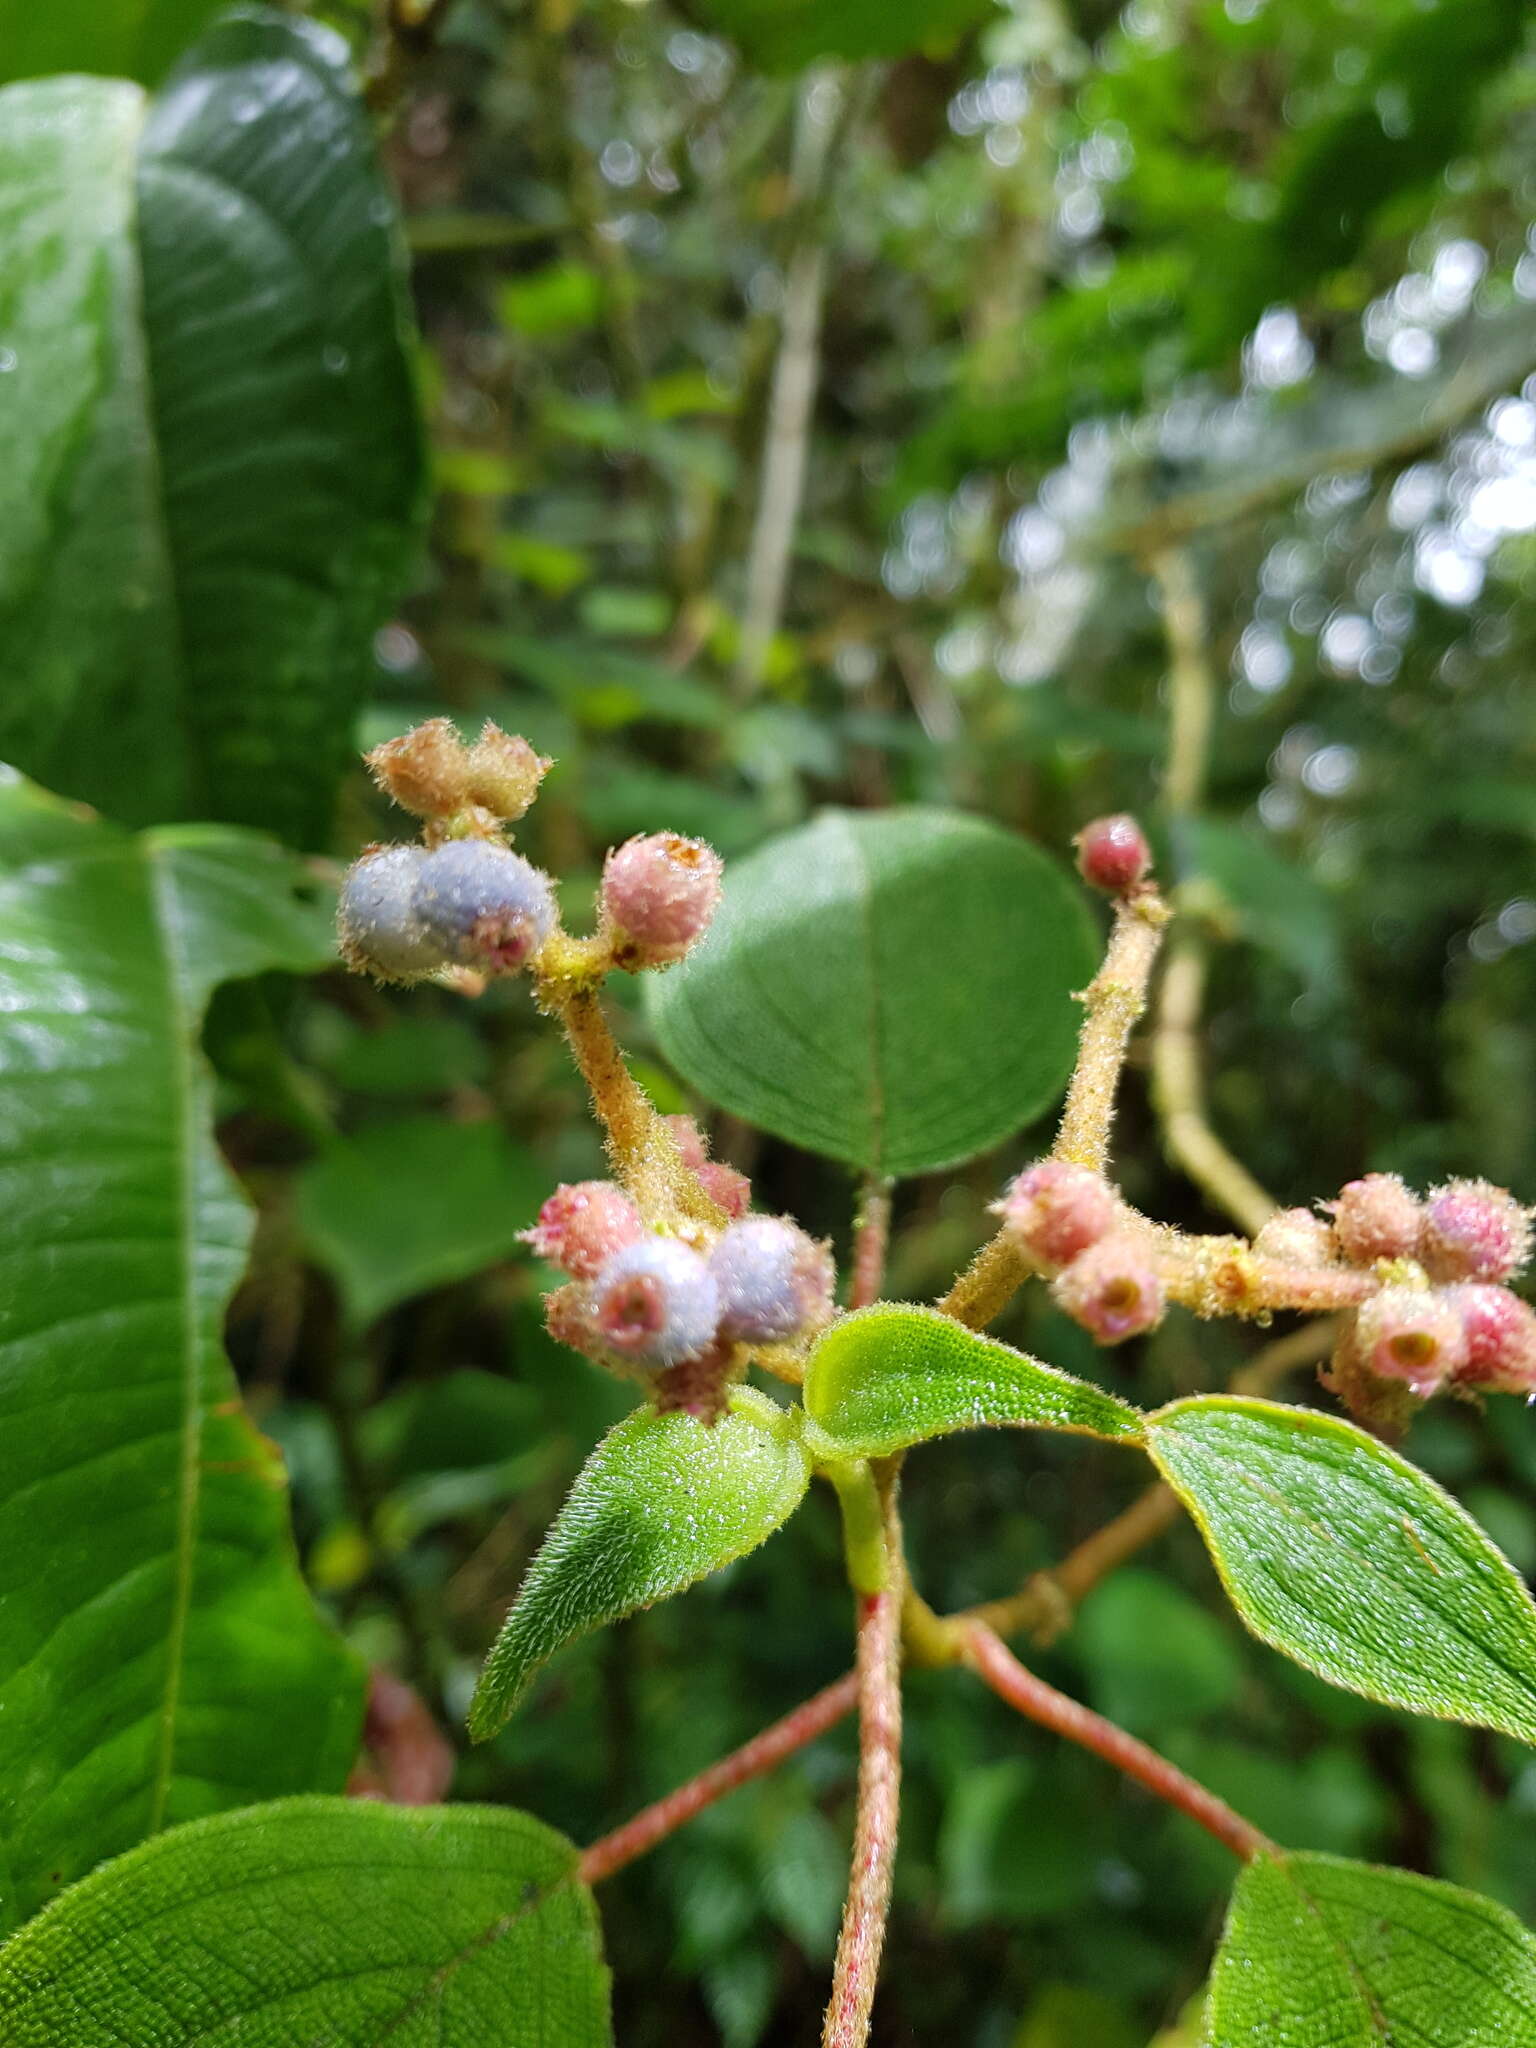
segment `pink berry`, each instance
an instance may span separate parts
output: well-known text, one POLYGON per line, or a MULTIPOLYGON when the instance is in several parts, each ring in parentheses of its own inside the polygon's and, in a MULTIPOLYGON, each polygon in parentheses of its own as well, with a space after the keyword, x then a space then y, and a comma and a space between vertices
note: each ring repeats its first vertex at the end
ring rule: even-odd
POLYGON ((1412 1257, 1417 1252, 1421 1218, 1421 1205, 1398 1175, 1377 1173, 1352 1181, 1343 1188, 1335 1203, 1322 1205, 1332 1211, 1334 1232, 1340 1251, 1354 1264, 1372 1264, 1375 1260, 1412 1257))
POLYGON ((1460 1315, 1465 1343, 1465 1358, 1455 1374, 1457 1384, 1475 1386, 1486 1391, 1529 1394, 1536 1389, 1536 1317, 1529 1305, 1502 1286, 1471 1282, 1446 1288, 1443 1294, 1460 1315))
POLYGON ((1266 1221, 1253 1240, 1253 1251, 1257 1256, 1290 1266, 1313 1267, 1332 1264, 1337 1253, 1333 1233, 1323 1219, 1306 1208, 1280 1209, 1266 1221))
POLYGON ((1419 1254, 1428 1272, 1438 1280, 1504 1281, 1520 1270, 1529 1258, 1531 1242, 1530 1214, 1506 1191, 1482 1180, 1454 1180, 1432 1191, 1425 1204, 1419 1254))
POLYGON ((519 1236, 541 1257, 556 1263, 575 1278, 593 1279, 612 1254, 642 1238, 643 1224, 638 1209, 624 1192, 609 1182, 591 1181, 562 1185, 544 1202, 534 1226, 519 1236))
POLYGON ((743 1217, 750 1207, 752 1188, 748 1177, 723 1162, 706 1161, 695 1169, 697 1179, 705 1192, 731 1220, 743 1217))
POLYGON ((1026 1252, 1048 1267, 1063 1267, 1113 1229, 1119 1217, 1118 1204, 1107 1182, 1092 1170, 1066 1161, 1050 1159, 1037 1162, 1015 1178, 995 1210, 1026 1252))
POLYGON ((686 1114, 670 1114, 662 1119, 673 1135, 685 1166, 696 1171, 706 1163, 707 1147, 696 1121, 686 1114))
POLYGON ((1138 822, 1128 814, 1116 814, 1095 819, 1076 836, 1079 873, 1092 886, 1111 894, 1123 894, 1143 881, 1151 870, 1152 858, 1149 844, 1138 822))
POLYGON ((1055 1280, 1052 1292, 1061 1308, 1103 1344, 1116 1344, 1150 1329, 1160 1321, 1165 1309, 1165 1293, 1146 1240, 1130 1231, 1116 1231, 1080 1253, 1055 1280))
POLYGON ((791 1338, 826 1323, 831 1313, 834 1275, 829 1251, 797 1226, 782 1217, 750 1217, 727 1227, 710 1253, 709 1268, 720 1292, 722 1333, 746 1342, 773 1342, 791 1338))
POLYGON ((702 1258, 688 1246, 673 1238, 649 1237, 619 1251, 607 1261, 591 1288, 592 1321, 603 1343, 613 1352, 642 1364, 665 1367, 702 1353, 715 1339, 721 1315, 717 1283, 702 1258))
POLYGON ((615 953, 621 965, 637 967, 663 966, 680 958, 707 928, 719 899, 722 861, 707 844, 668 833, 635 837, 607 856, 600 897, 604 921, 616 939, 615 953))
POLYGON ((1433 1394, 1464 1362, 1468 1345, 1462 1315, 1444 1291, 1391 1284, 1381 1289, 1361 1308, 1357 1321, 1357 1339, 1361 1356, 1372 1371, 1382 1378, 1401 1380, 1421 1399, 1433 1394))

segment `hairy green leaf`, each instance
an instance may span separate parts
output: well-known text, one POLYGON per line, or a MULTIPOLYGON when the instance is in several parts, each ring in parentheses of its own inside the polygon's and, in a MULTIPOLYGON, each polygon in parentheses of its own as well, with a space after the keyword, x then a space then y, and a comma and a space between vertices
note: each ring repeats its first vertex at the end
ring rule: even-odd
POLYGON ((1204 2039, 1213 2048, 1410 2048, 1510 2048, 1536 2039, 1536 1942, 1514 1916, 1493 1902, 1451 1884, 1314 1853, 1258 1858, 1244 1870, 1236 1888, 1213 1972, 1204 2039))
POLYGON ((0 0, 0 82, 58 72, 86 72, 153 83, 216 11, 221 0, 136 0, 132 6, 117 0, 18 0, 0 0))
POLYGON ((470 1714, 470 1732, 477 1741, 494 1734, 517 1706, 538 1667, 565 1644, 596 1627, 668 1597, 759 1546, 789 1517, 808 1489, 810 1468, 794 1415, 749 1389, 737 1389, 730 1414, 710 1428, 685 1414, 641 1410, 610 1431, 589 1457, 531 1567, 482 1674, 470 1714))
POLYGON ((918 52, 941 54, 955 47, 960 38, 995 12, 995 0, 865 0, 839 0, 837 5, 822 4, 822 0, 694 0, 694 12, 713 28, 735 39, 752 63, 769 70, 796 70, 826 56, 850 59, 887 58, 918 52))
POLYGON ((1042 1427, 1135 1442, 1144 1426, 1139 1412, 1109 1393, 962 1326, 933 1310, 879 1305, 842 1319, 818 1342, 808 1363, 803 1393, 806 1412, 836 1456, 880 1457, 924 1440, 987 1425, 1042 1427))
POLYGON ((532 1156, 515 1149, 495 1122, 464 1124, 424 1117, 371 1124, 352 1137, 338 1140, 297 1179, 296 1219, 310 1249, 336 1275, 351 1321, 364 1325, 410 1296, 476 1272, 514 1249, 518 1233, 532 1222, 549 1182, 532 1156))
POLYGON ((956 1163, 999 1142, 1049 1105, 1070 1072, 1076 1033, 1074 993, 1092 973, 1094 949, 1084 904, 1060 868, 1028 842, 960 813, 916 807, 879 813, 828 812, 810 825, 771 842, 729 869, 721 908, 707 937, 676 970, 648 980, 647 999, 662 1047, 686 1079, 710 1100, 796 1144, 874 1172, 900 1177, 956 1163))
POLYGON ((0 2032, 10 2048, 179 2048, 228 2041, 246 2048, 512 2048, 600 2048, 611 2040, 607 1984, 594 1901, 576 1876, 577 1852, 564 1838, 517 1810, 464 1806, 418 1809, 311 1796, 191 1822, 112 1862, 66 1893, 0 1953, 0 2032))
POLYGON ((1154 1461, 1197 1520, 1239 1615, 1260 1638, 1333 1683, 1391 1705, 1502 1731, 1536 1743, 1536 1609, 1516 1571, 1465 1511, 1426 1475, 1352 1424, 1310 1411, 1241 1397, 1209 1396, 1174 1403, 1147 1420, 1147 1444, 1154 1461))
POLYGON ((245 1418, 219 1336, 224 1307, 245 1263, 252 1220, 210 1137, 210 1078, 197 1041, 203 1005, 216 982, 277 968, 314 969, 329 955, 327 920, 298 894, 291 857, 239 830, 187 827, 130 837, 11 778, 0 785, 0 1196, 7 1216, 0 1290, 0 1917, 21 1917, 94 1863, 174 1821, 285 1792, 340 1787, 355 1749, 361 1711, 360 1673, 312 1608, 292 1560, 281 1461, 245 1418))
POLYGON ((393 213, 339 38, 298 19, 250 9, 227 17, 191 52, 152 105, 126 84, 71 77, 24 83, 0 95, 0 330, 6 337, 5 407, 0 410, 0 749, 21 768, 134 824, 200 815, 268 826, 303 844, 322 840, 371 658, 370 638, 399 589, 412 545, 422 469, 394 252, 393 213))

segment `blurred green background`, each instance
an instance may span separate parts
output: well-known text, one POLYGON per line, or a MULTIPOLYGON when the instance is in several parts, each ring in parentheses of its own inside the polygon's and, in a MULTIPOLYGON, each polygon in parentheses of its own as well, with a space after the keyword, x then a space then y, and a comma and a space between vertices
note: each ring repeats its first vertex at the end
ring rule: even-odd
MULTIPOLYGON (((408 601, 376 637, 360 747, 439 711, 524 732, 558 763, 518 843, 557 874, 578 923, 606 846, 661 826, 706 836, 731 858, 828 804, 948 803, 996 817, 1056 851, 1096 812, 1142 811, 1212 948, 1206 1026, 1212 1120, 1280 1200, 1311 1201, 1367 1168, 1487 1175, 1536 1196, 1536 46, 1524 0, 977 0, 826 7, 785 0, 458 0, 426 35, 382 51, 372 8, 317 6, 378 72, 386 164, 405 209, 435 491, 426 559, 408 601), (1219 692, 1206 799, 1171 835, 1161 817, 1168 663, 1157 574, 1203 590, 1219 692)), ((541 1272, 513 1242, 551 1185, 601 1167, 578 1085, 523 990, 383 992, 340 973, 224 989, 209 1021, 228 1152, 261 1205, 257 1255, 229 1331, 253 1411, 288 1456, 305 1567, 354 1643, 410 1676, 451 1726, 526 1559, 586 1450, 629 1396, 541 1333, 541 1272)), ((912 1678, 897 1907, 874 2039, 1039 2048, 1169 2045, 1202 1977, 1232 1871, 1187 1824, 951 1675, 912 1678)), ((1392 1715, 1317 1683, 1244 1637, 1184 1528, 1097 1590, 1040 1668, 1168 1753, 1285 1841, 1435 1871, 1536 1915, 1536 1766, 1500 1738, 1392 1715)), ((460 1765, 458 1796, 514 1802, 587 1840, 846 1668, 850 1634, 834 1513, 820 1496, 768 1548, 690 1593, 564 1654, 508 1732, 460 1765)), ((813 2039, 845 1876, 852 1751, 846 1733, 720 1807, 603 1889, 625 2048, 813 2039)), ((905 1504, 919 1582, 941 1607, 1000 1596, 1122 1507, 1137 1479, 1107 1450, 977 1435, 914 1453, 905 1504)), ((1407 1444, 1529 1572, 1536 1564, 1536 1426, 1517 1405, 1430 1410, 1407 1444)), ((1146 1402, 1226 1381, 1247 1340, 1182 1319, 1108 1358, 1034 1296, 1011 1309, 1000 1334, 1146 1402)), ((931 1299, 988 1230, 985 1207, 1040 1136, 899 1191, 890 1293, 931 1299)), ((847 1244, 849 1177, 718 1118, 716 1150, 753 1174, 758 1199, 847 1244)), ((1164 1155, 1143 1074, 1132 1067, 1119 1134, 1127 1193, 1157 1216, 1222 1227, 1164 1155)), ((405 832, 354 771, 325 853, 405 832)), ((690 1105, 624 989, 626 1041, 663 1108, 690 1105)), ((99 60, 156 73, 178 40, 99 60)))

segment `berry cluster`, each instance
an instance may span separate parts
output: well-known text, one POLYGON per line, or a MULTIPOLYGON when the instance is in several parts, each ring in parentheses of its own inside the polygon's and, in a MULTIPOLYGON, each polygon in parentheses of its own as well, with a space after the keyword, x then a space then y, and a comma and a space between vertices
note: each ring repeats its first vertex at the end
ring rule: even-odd
POLYGON ((829 1252, 788 1219, 745 1214, 750 1188, 744 1177, 707 1159, 699 1133, 689 1118, 670 1119, 686 1163, 704 1185, 731 1197, 720 1204, 730 1220, 717 1233, 697 1225, 671 1234, 648 1228, 632 1198, 611 1182, 594 1181, 562 1186, 546 1201, 525 1239, 539 1255, 562 1267, 573 1283, 546 1297, 548 1327, 557 1340, 609 1367, 646 1378, 661 1408, 683 1408, 711 1419, 723 1406, 725 1388, 745 1367, 748 1348, 798 1342, 820 1330, 832 1313, 833 1270, 829 1252))
MULTIPOLYGON (((451 720, 436 718, 373 751, 367 758, 378 783, 397 803, 424 820, 423 842, 370 847, 344 877, 338 908, 339 949, 350 966, 386 981, 409 983, 457 969, 488 975, 513 973, 536 963, 560 925, 552 881, 507 845, 506 825, 526 813, 549 766, 525 740, 487 723, 473 745, 464 744, 451 720)), ((670 833, 634 837, 607 857, 600 893, 596 967, 659 968, 679 960, 706 929, 719 899, 721 862, 709 846, 670 833)))
POLYGON ((1152 1225, 1129 1208, 1099 1173, 1054 1157, 1037 1162, 1015 1178, 997 1208, 1005 1227, 1033 1264, 1052 1275, 1057 1303, 1103 1344, 1114 1344, 1155 1327, 1173 1300, 1204 1314, 1262 1317, 1279 1308, 1344 1312, 1349 1319, 1326 1378, 1361 1413, 1379 1408, 1370 1383, 1390 1383, 1420 1401, 1443 1389, 1536 1394, 1536 1313, 1504 1284, 1521 1271, 1531 1252, 1531 1216, 1508 1192, 1484 1181, 1455 1180, 1421 1198, 1394 1175, 1374 1174, 1348 1184, 1320 1216, 1302 1208, 1277 1211, 1253 1239, 1197 1238, 1152 1225))

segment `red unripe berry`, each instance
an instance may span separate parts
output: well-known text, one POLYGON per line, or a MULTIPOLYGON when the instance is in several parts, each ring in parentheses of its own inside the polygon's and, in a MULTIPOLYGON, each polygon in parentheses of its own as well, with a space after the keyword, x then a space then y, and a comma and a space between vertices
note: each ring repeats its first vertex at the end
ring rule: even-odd
POLYGON ((544 1202, 534 1226, 519 1235, 539 1256, 557 1264, 577 1279, 593 1279, 612 1254, 640 1240, 645 1231, 638 1209, 623 1191, 608 1181, 591 1181, 562 1185, 544 1202))
POLYGON ((600 899, 604 922, 616 939, 615 954, 621 965, 644 968, 668 964, 680 958, 707 928, 720 896, 721 858, 705 843, 661 832, 637 837, 610 853, 605 864, 600 899))
POLYGON ((1117 1344, 1152 1328, 1162 1319, 1166 1305, 1163 1285, 1145 1238, 1128 1231, 1117 1231, 1084 1250, 1055 1280, 1052 1293, 1063 1310, 1104 1345, 1117 1344))
POLYGON ((1253 1251, 1258 1256, 1287 1265, 1311 1268, 1333 1264, 1337 1249, 1332 1231, 1323 1219, 1306 1208, 1280 1209, 1266 1221, 1253 1240, 1253 1251))
POLYGON ((1024 1250, 1046 1267, 1062 1267, 1114 1229, 1120 1215, 1116 1198, 1105 1179, 1088 1168, 1062 1160, 1048 1159, 1037 1162, 1016 1177, 995 1209, 1024 1250))
POLYGON ((1477 1387, 1485 1391, 1530 1394, 1536 1390, 1536 1317, 1529 1305, 1502 1286, 1472 1282, 1446 1288, 1443 1294, 1460 1315, 1465 1343, 1465 1358, 1455 1374, 1457 1384, 1477 1387))
POLYGON ((1332 1212, 1334 1234, 1341 1253, 1354 1264, 1371 1264, 1377 1260, 1413 1257, 1417 1252, 1422 1212, 1420 1203, 1398 1175, 1377 1173, 1352 1181, 1343 1188, 1335 1202, 1322 1205, 1332 1212))
POLYGON ((1529 1258, 1531 1242, 1530 1214, 1506 1191, 1482 1180, 1454 1180, 1430 1193, 1425 1203, 1419 1257, 1432 1277, 1442 1280, 1504 1281, 1520 1270, 1529 1258))
POLYGON ((1076 837, 1079 873, 1092 886, 1111 894, 1123 894, 1142 882, 1150 872, 1152 861, 1151 848, 1138 822, 1128 814, 1116 814, 1093 820, 1076 837))
POLYGON ((707 1162, 707 1146, 696 1122, 691 1116, 683 1114, 670 1114, 662 1118, 677 1144, 684 1166, 696 1171, 707 1162))
POLYGON ((1465 1361, 1467 1346, 1463 1317, 1445 1291, 1390 1284, 1371 1298, 1359 1312, 1356 1331, 1360 1354, 1370 1369, 1380 1377, 1403 1381, 1419 1399, 1433 1394, 1465 1361))
POLYGON ((706 1161, 694 1170, 703 1190, 732 1221, 743 1217, 750 1207, 752 1190, 750 1179, 736 1169, 722 1162, 706 1161))
POLYGON ((668 1366, 701 1353, 714 1342, 720 1319, 720 1297, 714 1278, 702 1258, 688 1246, 673 1238, 649 1237, 614 1254, 591 1286, 592 1321, 605 1347, 621 1356, 645 1365, 668 1366))

